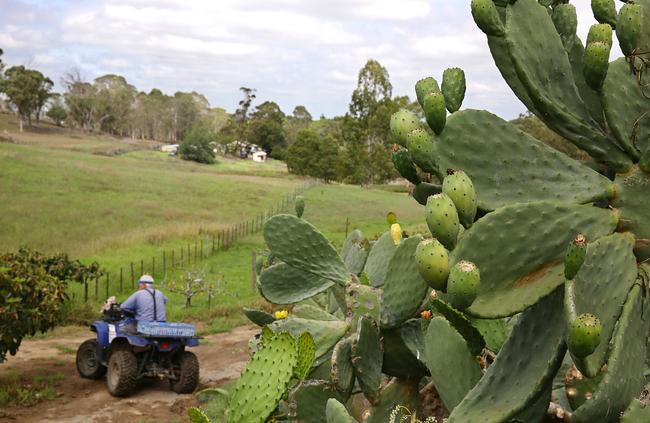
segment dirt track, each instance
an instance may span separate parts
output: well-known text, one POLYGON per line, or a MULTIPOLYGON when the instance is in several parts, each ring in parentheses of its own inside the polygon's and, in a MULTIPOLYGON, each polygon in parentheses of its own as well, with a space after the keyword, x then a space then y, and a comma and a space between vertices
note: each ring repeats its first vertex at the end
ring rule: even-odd
MULTIPOLYGON (((76 422, 175 422, 186 422, 186 409, 196 404, 193 395, 179 395, 170 390, 164 381, 145 382, 133 396, 123 399, 111 398, 106 389, 105 380, 94 381, 80 378, 75 369, 75 355, 67 348, 76 350, 77 346, 93 334, 84 327, 73 331, 71 335, 54 336, 46 339, 24 341, 17 355, 0 366, 0 377, 11 372, 23 376, 61 375, 60 380, 54 384, 58 397, 51 401, 46 401, 31 407, 0 409, 0 422, 76 422)), ((200 347, 191 349, 198 355, 200 363, 200 387, 220 386, 238 377, 248 361, 247 342, 258 330, 253 326, 244 326, 230 332, 207 336, 200 347)))

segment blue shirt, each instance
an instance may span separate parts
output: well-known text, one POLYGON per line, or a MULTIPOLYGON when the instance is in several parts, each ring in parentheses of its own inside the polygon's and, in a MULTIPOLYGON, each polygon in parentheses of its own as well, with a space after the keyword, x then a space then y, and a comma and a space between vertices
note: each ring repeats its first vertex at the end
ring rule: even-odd
POLYGON ((152 293, 155 293, 156 317, 155 321, 166 321, 166 314, 165 305, 168 300, 166 296, 159 290, 154 290, 150 288, 146 288, 138 291, 133 294, 121 304, 121 308, 135 313, 135 319, 138 321, 154 321, 154 299, 152 293))

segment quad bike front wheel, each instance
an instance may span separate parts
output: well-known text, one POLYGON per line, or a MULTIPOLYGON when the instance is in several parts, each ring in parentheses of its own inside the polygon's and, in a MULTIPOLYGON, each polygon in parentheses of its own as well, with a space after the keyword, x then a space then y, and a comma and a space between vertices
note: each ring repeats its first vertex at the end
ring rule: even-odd
POLYGON ((120 349, 111 353, 108 364, 107 375, 107 386, 110 394, 117 397, 125 397, 129 395, 135 390, 137 383, 138 369, 136 357, 133 352, 127 349, 120 349))
POLYGON ((175 380, 171 380, 171 388, 176 392, 181 394, 192 393, 197 387, 199 379, 199 363, 196 355, 188 351, 184 351, 179 357, 176 362, 177 368, 176 374, 178 378, 175 380))
POLYGON ((88 339, 81 344, 78 349, 76 355, 76 367, 79 374, 82 378, 93 379, 100 379, 106 372, 106 367, 101 364, 97 356, 98 347, 98 343, 96 339, 88 339))

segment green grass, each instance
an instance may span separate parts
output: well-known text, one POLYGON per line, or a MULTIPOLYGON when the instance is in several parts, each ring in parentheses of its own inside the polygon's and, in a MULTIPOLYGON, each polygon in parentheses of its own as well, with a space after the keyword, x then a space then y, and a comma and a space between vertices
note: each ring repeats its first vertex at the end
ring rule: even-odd
MULTIPOLYGON (((140 147, 116 156, 88 154, 94 150, 70 148, 78 140, 83 143, 122 143, 71 133, 65 130, 39 127, 36 132, 26 132, 23 137, 33 137, 33 142, 17 144, 0 143, 0 202, 3 206, 0 215, 0 251, 12 250, 24 245, 46 252, 64 251, 87 262, 96 260, 110 273, 109 295, 116 295, 121 302, 133 291, 130 263, 134 262, 134 278, 140 275, 141 260, 144 271, 151 274, 154 260, 156 264, 156 279, 169 298, 168 319, 202 321, 201 332, 209 333, 227 330, 246 321, 240 309, 244 306, 269 308, 252 286, 252 251, 263 251, 265 247, 260 232, 242 239, 229 249, 188 265, 186 252, 183 267, 162 272, 162 255, 164 250, 169 265, 173 250, 178 264, 181 249, 194 251, 194 242, 200 237, 206 240, 205 249, 210 248, 210 238, 219 231, 274 207, 281 198, 306 181, 288 174, 283 163, 271 160, 265 163, 221 158, 216 165, 199 165, 140 147), (184 296, 165 290, 166 284, 179 284, 187 271, 201 271, 208 282, 225 281, 223 291, 214 298, 209 309, 205 293, 195 297, 192 307, 184 308, 184 296), (120 293, 120 269, 122 273, 122 289, 120 293)), ((316 226, 338 247, 342 244, 346 233, 359 227, 370 239, 387 230, 386 213, 394 210, 405 228, 423 230, 422 210, 400 186, 380 186, 373 189, 333 184, 315 186, 305 191, 306 207, 304 218, 316 226)), ((80 284, 70 285, 69 294, 73 301, 65 307, 66 322, 80 325, 97 316, 98 306, 106 297, 106 279, 101 278, 96 295, 94 280, 89 285, 89 302, 83 305, 84 289, 80 284)), ((0 133, 8 124, 6 115, 0 115, 0 133)))
POLYGON ((10 372, 0 377, 0 406, 4 407, 9 406, 31 406, 43 401, 54 399, 58 395, 54 385, 64 379, 63 375, 59 373, 55 373, 46 375, 38 375, 30 377, 19 375, 14 372, 10 372))

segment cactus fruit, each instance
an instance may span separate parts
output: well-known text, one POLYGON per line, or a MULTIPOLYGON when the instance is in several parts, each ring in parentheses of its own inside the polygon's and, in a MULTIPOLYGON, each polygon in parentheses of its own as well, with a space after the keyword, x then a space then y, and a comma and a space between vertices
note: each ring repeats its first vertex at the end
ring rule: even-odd
POLYGON ((397 217, 397 215, 393 212, 388 212, 386 218, 389 227, 394 224, 398 222, 397 217))
POLYGON ((409 151, 403 148, 396 147, 392 154, 392 161, 395 167, 399 174, 413 184, 417 185, 422 182, 420 178, 413 162, 410 155, 409 151))
POLYGON ((576 38, 577 24, 577 13, 575 8, 576 7, 568 3, 556 5, 553 9, 552 18, 556 29, 561 39, 564 46, 567 51, 571 49, 576 38))
POLYGON ((644 21, 644 11, 643 6, 639 4, 627 3, 620 10, 616 28, 620 47, 623 53, 627 56, 633 55, 638 47, 640 38, 646 24, 644 21))
POLYGON ((419 273, 431 288, 441 291, 446 291, 447 287, 447 280, 450 273, 448 252, 440 242, 434 238, 422 241, 418 246, 416 252, 416 259, 418 266, 419 273))
POLYGON ((398 112, 391 117, 390 126, 391 131, 400 145, 406 146, 406 137, 409 132, 420 127, 420 122, 418 117, 413 112, 403 109, 398 112))
POLYGON ((428 126, 438 135, 443 131, 446 121, 446 114, 447 114, 445 98, 441 92, 433 92, 425 95, 422 106, 428 126))
POLYGON ((466 83, 465 74, 463 70, 459 68, 448 68, 443 73, 443 77, 441 90, 445 99, 447 109, 451 114, 459 110, 465 97, 466 87, 466 83))
POLYGON ((449 169, 448 176, 444 178, 442 186, 442 192, 448 196, 453 202, 457 210, 460 222, 465 228, 469 228, 473 224, 477 211, 477 198, 473 183, 466 173, 461 170, 453 170, 449 169))
POLYGON ((611 46, 603 42, 593 42, 588 44, 585 50, 584 61, 584 76, 587 83, 591 88, 599 92, 606 77, 609 64, 609 56, 611 46))
POLYGON ((393 243, 398 247, 401 243, 403 235, 402 234, 402 229, 399 223, 395 223, 391 225, 390 230, 391 237, 393 241, 393 243))
POLYGON ((585 313, 580 315, 572 322, 570 330, 568 346, 570 351, 577 357, 583 358, 593 353, 600 342, 600 336, 602 327, 598 318, 592 314, 585 313))
POLYGON ((467 261, 460 261, 452 267, 449 275, 449 279, 447 285, 447 290, 449 301, 454 307, 460 310, 466 309, 473 303, 476 298, 478 289, 480 282, 480 273, 475 264, 467 261))
POLYGON ((584 261, 586 253, 587 243, 586 237, 582 234, 579 234, 568 246, 565 258, 565 277, 570 280, 573 279, 578 272, 584 261))
POLYGON ((614 0, 591 0, 591 5, 594 16, 597 21, 602 24, 609 24, 612 28, 616 28, 617 17, 617 13, 614 0))
POLYGON ((448 195, 441 193, 429 197, 425 209, 425 216, 428 227, 432 235, 440 241, 448 250, 452 250, 456 244, 460 227, 459 217, 455 205, 448 195))
POLYGON ((471 13, 477 25, 486 35, 499 37, 504 35, 505 29, 495 5, 492 0, 471 0, 471 13))
POLYGON ((435 163, 430 158, 432 151, 433 153, 434 142, 432 136, 427 131, 422 128, 416 128, 407 135, 407 147, 411 155, 412 160, 425 172, 433 173, 437 173, 437 168, 435 163))
POLYGON ((612 39, 613 35, 612 27, 608 24, 595 24, 590 27, 587 38, 586 45, 588 45, 594 42, 601 42, 605 43, 611 47, 613 42, 612 39))
POLYGON ((427 94, 440 92, 440 88, 437 81, 432 77, 428 77, 420 80, 415 84, 416 97, 420 105, 424 104, 424 99, 427 94))
POLYGON ((295 206, 296 216, 300 219, 303 215, 305 207, 305 200, 303 196, 297 196, 295 199, 295 206))

